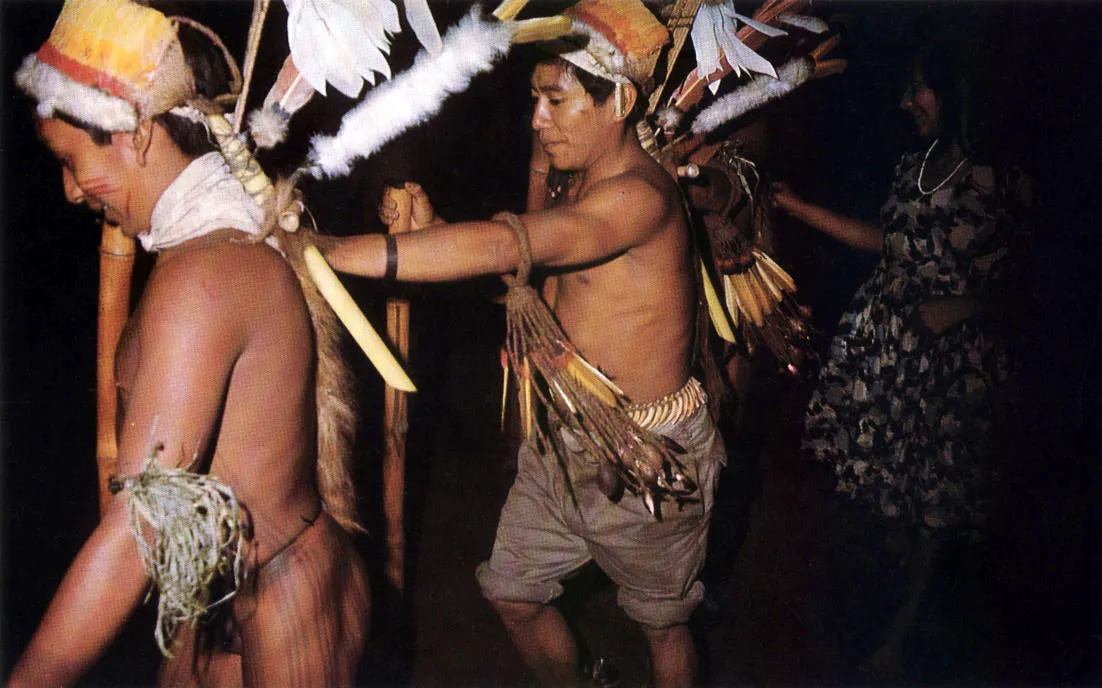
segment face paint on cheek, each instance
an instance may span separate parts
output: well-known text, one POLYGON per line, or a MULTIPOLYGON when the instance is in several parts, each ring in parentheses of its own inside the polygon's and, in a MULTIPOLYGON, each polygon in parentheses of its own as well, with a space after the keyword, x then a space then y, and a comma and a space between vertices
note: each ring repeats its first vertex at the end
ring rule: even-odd
POLYGON ((113 186, 109 180, 103 177, 84 180, 77 180, 78 185, 82 188, 87 195, 98 197, 102 197, 110 193, 114 190, 113 186))

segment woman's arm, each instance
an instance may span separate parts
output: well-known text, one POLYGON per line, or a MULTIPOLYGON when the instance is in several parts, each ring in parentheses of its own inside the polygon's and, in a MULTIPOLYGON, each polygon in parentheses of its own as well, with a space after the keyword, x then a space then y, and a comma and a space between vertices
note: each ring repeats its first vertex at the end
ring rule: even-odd
POLYGON ((880 254, 883 249, 883 233, 880 228, 868 223, 852 219, 806 201, 796 195, 785 182, 772 184, 772 205, 793 217, 857 249, 880 254))
POLYGON ((933 298, 926 301, 919 305, 918 314, 924 326, 933 336, 939 336, 951 328, 973 316, 986 312, 988 303, 986 297, 976 296, 949 296, 933 298))
POLYGON ((544 209, 548 205, 549 195, 547 182, 551 169, 550 159, 539 140, 538 134, 533 133, 532 140, 532 150, 530 159, 528 188, 526 208, 526 212, 533 212, 544 209))

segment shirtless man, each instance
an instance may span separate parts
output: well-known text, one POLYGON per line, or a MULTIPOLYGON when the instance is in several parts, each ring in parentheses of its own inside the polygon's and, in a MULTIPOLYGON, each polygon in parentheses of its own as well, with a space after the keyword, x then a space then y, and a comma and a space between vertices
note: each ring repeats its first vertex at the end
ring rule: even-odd
MULTIPOLYGON (((520 216, 529 236, 532 262, 558 273, 554 314, 581 355, 609 375, 637 405, 700 389, 690 374, 697 297, 690 237, 675 180, 640 147, 630 116, 641 93, 624 79, 619 86, 581 70, 575 63, 555 56, 537 65, 530 80, 536 108, 531 123, 542 145, 532 166, 572 172, 575 181, 556 205, 520 216)), ((477 572, 483 592, 499 612, 524 660, 545 685, 569 686, 579 681, 577 645, 561 615, 549 602, 562 593, 561 580, 592 559, 619 585, 619 603, 639 623, 650 647, 656 686, 690 685, 696 672, 696 653, 686 622, 704 592, 696 577, 703 559, 714 479, 725 455, 705 405, 699 405, 685 422, 663 431, 687 449, 687 467, 700 487, 702 501, 692 507, 668 509, 659 523, 638 499, 626 496, 615 504, 596 488, 597 461, 572 453, 569 488, 554 456, 541 456, 532 441, 520 448, 518 475, 502 513, 493 555, 477 572)), ((515 231, 500 221, 440 224, 420 186, 409 184, 414 201, 411 225, 418 230, 389 241, 382 235, 347 237, 327 247, 326 255, 336 269, 377 279, 389 273, 403 281, 444 281, 516 271, 520 259, 515 231)), ((394 208, 383 207, 383 221, 394 221, 394 208)))
MULTIPOLYGON (((100 105, 127 103, 112 93, 93 103, 53 56, 66 46, 49 45, 24 63, 16 80, 38 103, 38 134, 61 164, 64 189, 70 203, 85 204, 157 253, 156 263, 120 342, 115 366, 119 390, 118 469, 121 476, 138 474, 153 442, 164 444, 158 459, 166 466, 184 465, 216 477, 234 491, 251 524, 248 579, 230 604, 228 627, 219 622, 214 649, 198 640, 215 628, 182 624, 162 670, 162 681, 173 685, 350 685, 365 648, 369 616, 366 570, 348 535, 335 519, 349 517, 321 500, 316 475, 318 447, 315 394, 316 350, 308 306, 292 268, 272 246, 242 241, 245 232, 254 232, 262 215, 209 143, 203 127, 170 114, 138 119, 132 130, 105 115, 100 105)), ((150 587, 128 521, 126 490, 118 493, 67 572, 40 625, 9 678, 9 685, 72 685, 111 644, 150 587)), ((203 34, 183 24, 175 27, 202 96, 228 92, 228 75, 218 49, 203 34)))

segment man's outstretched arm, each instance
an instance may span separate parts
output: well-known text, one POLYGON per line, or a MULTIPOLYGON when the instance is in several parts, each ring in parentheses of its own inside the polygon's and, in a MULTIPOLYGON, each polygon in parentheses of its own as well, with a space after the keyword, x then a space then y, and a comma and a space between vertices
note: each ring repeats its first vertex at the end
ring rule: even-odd
MULTIPOLYGON (((533 263, 552 267, 569 267, 598 263, 621 254, 645 241, 664 224, 672 209, 668 198, 641 177, 629 174, 595 184, 582 200, 572 205, 533 212, 520 216, 528 232, 533 263)), ((518 244, 512 229, 505 222, 484 221, 449 224, 431 224, 419 231, 402 234, 394 239, 397 256, 397 280, 422 282, 459 280, 486 274, 501 274, 514 271, 519 261, 518 244)), ((386 236, 382 235, 359 235, 327 242, 324 254, 336 270, 373 278, 381 278, 386 274, 387 260, 386 236)), ((418 213, 418 204, 428 204, 422 192, 414 195, 415 221, 418 213)), ((421 205, 422 218, 426 212, 421 205)))

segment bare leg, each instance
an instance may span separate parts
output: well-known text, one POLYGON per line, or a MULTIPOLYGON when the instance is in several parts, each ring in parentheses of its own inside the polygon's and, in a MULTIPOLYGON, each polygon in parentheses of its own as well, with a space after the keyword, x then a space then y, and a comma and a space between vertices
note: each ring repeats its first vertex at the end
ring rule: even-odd
POLYGON ((698 668, 698 659, 695 645, 687 625, 681 624, 660 629, 641 627, 648 642, 653 668, 653 683, 656 688, 692 687, 698 668))
POLYGON ((197 657, 196 630, 188 625, 179 629, 171 649, 174 656, 162 662, 157 679, 157 686, 180 688, 194 686, 243 686, 243 676, 241 656, 229 653, 216 648, 197 657))
POLYGON ((940 547, 940 541, 925 535, 920 535, 913 548, 913 555, 909 564, 909 582, 908 597, 891 622, 884 641, 878 649, 861 663, 860 670, 875 676, 885 678, 902 675, 903 669, 903 645, 934 572, 940 547))
POLYGON ((492 603, 501 617, 516 647, 527 665, 536 675, 543 686, 574 686, 579 684, 578 653, 575 639, 565 620, 556 608, 544 604, 497 601, 492 603))

